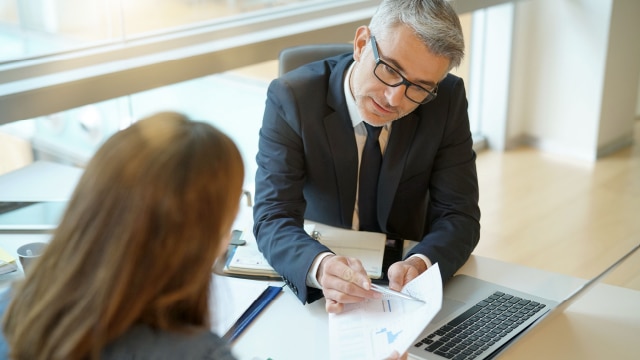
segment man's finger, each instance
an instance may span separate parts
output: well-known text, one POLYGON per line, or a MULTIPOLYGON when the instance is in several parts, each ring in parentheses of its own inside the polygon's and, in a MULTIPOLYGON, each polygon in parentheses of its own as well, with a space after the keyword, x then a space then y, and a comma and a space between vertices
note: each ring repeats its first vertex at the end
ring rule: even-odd
POLYGON ((350 282, 354 276, 354 273, 352 268, 348 266, 347 266, 342 269, 343 270, 339 277, 340 278, 345 281, 350 282))
MULTIPOLYGON (((344 281, 356 284, 368 291, 370 281, 362 264, 357 258, 348 258, 339 256, 335 256, 328 260, 326 266, 322 267, 324 272, 323 277, 325 277, 325 275, 334 276, 344 281)), ((326 285, 322 284, 323 288, 326 285)))
POLYGON ((366 290, 370 290, 370 280, 362 263, 359 259, 353 258, 346 258, 349 268, 352 270, 350 274, 350 282, 354 283, 366 290))
POLYGON ((409 263, 405 261, 400 261, 395 263, 390 266, 388 272, 389 284, 389 288, 393 290, 400 291, 404 286, 407 283, 419 275, 419 273, 417 269, 409 263))
POLYGON ((326 299, 326 301, 325 308, 327 313, 340 313, 342 312, 344 308, 344 304, 338 303, 337 301, 329 299, 326 299))

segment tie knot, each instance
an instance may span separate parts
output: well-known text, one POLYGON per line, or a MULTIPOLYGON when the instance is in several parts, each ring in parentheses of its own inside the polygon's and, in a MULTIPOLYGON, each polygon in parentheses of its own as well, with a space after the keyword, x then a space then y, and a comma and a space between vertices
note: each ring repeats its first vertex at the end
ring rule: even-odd
POLYGON ((378 139, 382 129, 382 126, 378 127, 373 126, 365 122, 363 122, 366 128, 368 138, 373 139, 371 140, 376 140, 378 139))

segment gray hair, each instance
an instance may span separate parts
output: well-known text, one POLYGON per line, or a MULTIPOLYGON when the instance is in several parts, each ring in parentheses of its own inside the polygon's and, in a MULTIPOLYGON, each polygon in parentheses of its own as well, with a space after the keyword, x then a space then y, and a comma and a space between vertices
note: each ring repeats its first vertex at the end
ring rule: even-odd
POLYGON ((464 56, 464 41, 459 18, 452 6, 445 0, 383 0, 370 21, 369 27, 375 36, 382 37, 384 33, 399 25, 405 25, 413 29, 416 35, 428 48, 435 55, 447 57, 450 61, 449 70, 459 66, 464 56))

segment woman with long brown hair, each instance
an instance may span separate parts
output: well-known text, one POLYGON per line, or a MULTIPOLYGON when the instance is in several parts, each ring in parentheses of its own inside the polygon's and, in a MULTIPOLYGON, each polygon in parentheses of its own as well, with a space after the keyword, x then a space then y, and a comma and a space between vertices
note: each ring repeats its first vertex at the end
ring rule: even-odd
POLYGON ((191 121, 180 114, 166 112, 151 116, 114 135, 103 144, 89 163, 45 252, 23 280, 2 297, 0 308, 6 307, 3 328, 9 353, 0 355, 18 360, 53 359, 233 359, 230 350, 218 336, 210 332, 209 293, 212 264, 225 251, 240 201, 244 172, 241 155, 233 142, 224 134, 206 123, 191 121))

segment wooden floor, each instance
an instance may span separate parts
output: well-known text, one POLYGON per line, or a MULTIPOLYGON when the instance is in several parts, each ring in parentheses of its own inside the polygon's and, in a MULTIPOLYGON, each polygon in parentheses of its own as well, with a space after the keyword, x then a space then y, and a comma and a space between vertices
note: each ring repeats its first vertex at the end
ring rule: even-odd
MULTIPOLYGON (((477 164, 479 177, 482 218, 481 240, 474 253, 480 255, 510 262, 584 278, 591 278, 621 257, 636 244, 640 243, 640 121, 635 125, 635 144, 612 155, 603 158, 594 163, 586 163, 548 154, 528 147, 505 152, 483 151, 478 154, 477 164)), ((604 282, 640 290, 640 250, 606 278, 604 282)))

